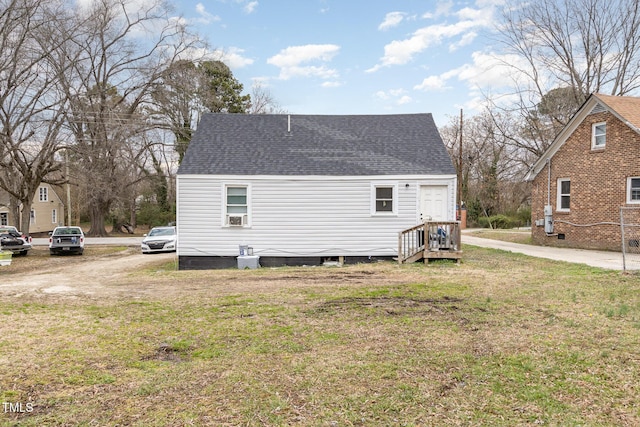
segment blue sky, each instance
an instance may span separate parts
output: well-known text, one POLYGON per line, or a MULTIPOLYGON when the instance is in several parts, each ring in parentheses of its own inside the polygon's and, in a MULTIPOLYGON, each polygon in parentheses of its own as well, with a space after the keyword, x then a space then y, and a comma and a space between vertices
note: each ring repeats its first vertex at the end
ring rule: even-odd
POLYGON ((437 126, 443 126, 463 108, 466 115, 474 115, 482 105, 482 93, 498 91, 505 83, 504 68, 498 65, 499 47, 492 39, 491 33, 500 14, 501 0, 457 1, 397 0, 174 0, 175 12, 190 22, 209 42, 212 48, 224 53, 223 59, 249 94, 252 83, 259 81, 272 95, 283 109, 292 114, 356 114, 433 113, 437 126))

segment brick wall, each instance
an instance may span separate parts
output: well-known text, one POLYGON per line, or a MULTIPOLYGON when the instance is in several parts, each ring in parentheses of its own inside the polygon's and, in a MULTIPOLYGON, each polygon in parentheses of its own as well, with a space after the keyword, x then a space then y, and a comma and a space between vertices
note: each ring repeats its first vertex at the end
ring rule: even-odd
POLYGON ((536 244, 579 248, 621 250, 620 219, 620 206, 640 206, 627 204, 627 177, 640 176, 640 135, 622 122, 609 112, 602 112, 588 115, 550 161, 551 179, 548 181, 548 165, 537 175, 532 184, 532 237, 536 244), (535 221, 544 218, 543 209, 547 203, 548 183, 550 181, 550 203, 553 207, 554 234, 564 234, 564 240, 560 240, 557 235, 547 237, 543 227, 535 227, 535 221), (558 178, 567 178, 571 180, 570 212, 557 212, 557 182, 558 178), (605 149, 591 150, 592 123, 607 122, 605 149))

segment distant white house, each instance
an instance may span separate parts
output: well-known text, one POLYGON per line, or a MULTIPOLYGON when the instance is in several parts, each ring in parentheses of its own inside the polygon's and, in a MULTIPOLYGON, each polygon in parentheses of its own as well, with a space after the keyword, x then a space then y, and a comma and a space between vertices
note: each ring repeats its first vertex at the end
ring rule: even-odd
POLYGON ((431 114, 326 116, 320 115, 274 115, 206 114, 202 119, 177 174, 177 216, 179 269, 219 268, 235 266, 240 244, 252 247, 262 266, 317 264, 329 258, 343 257, 346 263, 397 257, 399 232, 429 219, 455 221, 456 173, 431 114))
MULTIPOLYGON (((35 195, 30 211, 30 222, 29 233, 47 232, 53 230, 56 226, 64 224, 64 203, 52 186, 43 182, 39 187, 35 195)), ((10 205, 9 194, 0 189, 0 225, 7 225, 18 226, 19 219, 13 217, 13 215, 9 207, 10 205)))

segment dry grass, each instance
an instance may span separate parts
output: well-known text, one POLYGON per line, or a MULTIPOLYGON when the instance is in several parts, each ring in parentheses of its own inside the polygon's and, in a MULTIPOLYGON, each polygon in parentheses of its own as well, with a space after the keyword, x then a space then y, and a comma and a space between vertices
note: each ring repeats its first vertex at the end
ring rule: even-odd
POLYGON ((489 250, 467 248, 462 265, 445 262, 401 266, 389 263, 332 268, 297 268, 178 272, 170 263, 139 271, 107 285, 125 292, 86 297, 57 295, 0 296, 0 401, 33 405, 33 412, 0 414, 3 425, 46 426, 65 425, 210 426, 487 425, 640 425, 639 390, 640 277, 489 250))
POLYGON ((471 232, 470 235, 478 237, 521 244, 533 244, 531 236, 531 230, 523 229, 495 230, 489 229, 479 229, 471 232))

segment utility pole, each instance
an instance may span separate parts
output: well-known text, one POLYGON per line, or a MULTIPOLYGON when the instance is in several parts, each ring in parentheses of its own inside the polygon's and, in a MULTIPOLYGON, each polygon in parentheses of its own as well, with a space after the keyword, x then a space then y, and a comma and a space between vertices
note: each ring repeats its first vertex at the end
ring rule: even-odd
POLYGON ((68 148, 65 148, 65 162, 66 186, 67 211, 67 226, 71 226, 71 198, 69 178, 69 167, 68 148))
POLYGON ((462 220, 462 185, 463 174, 462 169, 462 155, 463 147, 462 149, 463 141, 463 108, 460 111, 460 128, 459 133, 460 137, 459 144, 458 172, 458 197, 457 195, 458 214, 459 220, 462 220))

